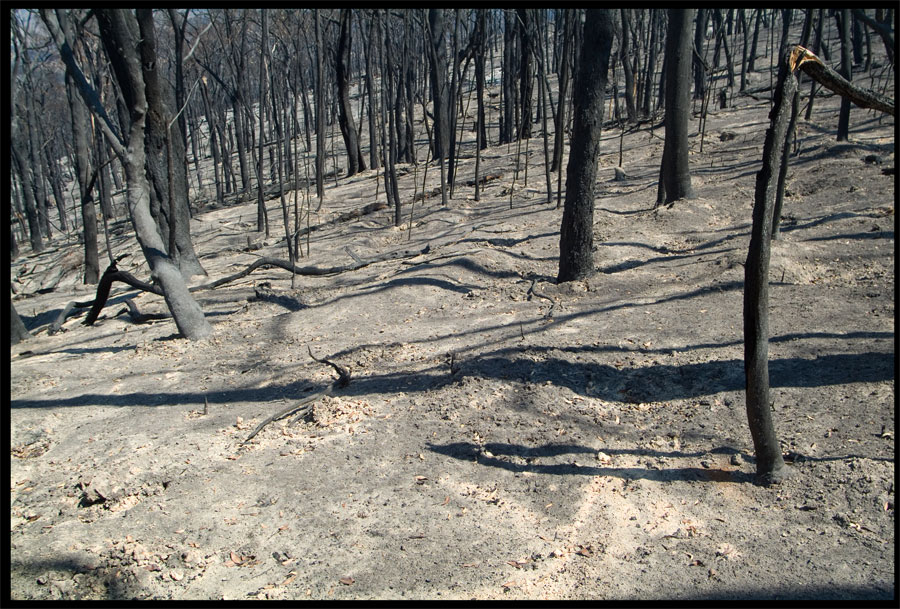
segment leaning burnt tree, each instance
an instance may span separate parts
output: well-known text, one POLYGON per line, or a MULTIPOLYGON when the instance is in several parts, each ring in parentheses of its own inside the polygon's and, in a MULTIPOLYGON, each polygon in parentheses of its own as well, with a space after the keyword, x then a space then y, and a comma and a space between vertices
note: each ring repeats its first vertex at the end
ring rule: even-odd
POLYGON ((63 9, 56 12, 41 8, 41 15, 51 34, 63 60, 74 76, 80 93, 86 104, 96 116, 109 141, 125 168, 127 187, 127 202, 138 241, 151 270, 151 275, 159 284, 168 307, 180 332, 188 339, 195 340, 208 336, 212 330, 201 309, 190 293, 183 276, 166 249, 150 211, 150 188, 146 168, 145 135, 148 106, 139 50, 140 29, 135 14, 128 10, 99 9, 95 11, 105 51, 127 108, 123 130, 127 129, 127 135, 118 133, 99 100, 97 92, 87 81, 72 52, 71 41, 67 40, 58 20, 68 20, 68 15, 63 9))
POLYGON ((757 175, 750 245, 745 267, 745 285, 743 305, 746 409, 756 457, 757 482, 766 485, 779 483, 790 473, 783 459, 771 414, 769 395, 768 353, 768 274, 771 242, 778 189, 787 165, 782 161, 788 150, 794 105, 798 84, 794 72, 799 68, 822 85, 861 107, 872 108, 895 115, 894 102, 870 91, 860 89, 829 68, 813 54, 802 47, 796 46, 782 57, 770 117, 770 126, 766 134, 763 152, 763 166, 757 175))

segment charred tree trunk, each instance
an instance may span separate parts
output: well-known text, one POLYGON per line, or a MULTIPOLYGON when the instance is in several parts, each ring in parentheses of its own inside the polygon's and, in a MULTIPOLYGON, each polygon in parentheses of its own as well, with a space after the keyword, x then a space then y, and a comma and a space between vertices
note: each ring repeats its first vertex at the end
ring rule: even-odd
POLYGON ((763 167, 757 174, 750 246, 745 267, 745 285, 743 305, 745 377, 746 381, 746 409, 756 457, 757 481, 767 485, 781 482, 790 472, 784 462, 772 419, 769 391, 768 348, 768 276, 774 205, 779 175, 782 170, 782 155, 787 154, 788 140, 788 126, 792 110, 792 98, 796 95, 797 87, 796 79, 791 73, 786 57, 780 57, 779 72, 772 111, 770 115, 771 124, 766 135, 763 154, 763 167))
MULTIPOLYGON (((694 31, 693 46, 693 58, 694 92, 693 94, 695 99, 704 99, 706 94, 707 80, 706 68, 704 52, 705 46, 705 34, 707 26, 708 16, 708 11, 712 9, 701 8, 696 10, 696 23, 694 31)), ((670 17, 671 17, 673 11, 669 10, 670 17)), ((672 26, 672 22, 670 18, 670 29, 672 26)))
POLYGON ((208 336, 212 329, 199 306, 189 292, 183 276, 168 254, 150 212, 150 189, 145 166, 144 130, 148 107, 138 47, 139 29, 136 17, 129 10, 97 9, 96 13, 105 50, 129 113, 126 136, 120 138, 113 129, 95 91, 88 83, 75 61, 70 42, 66 40, 55 16, 48 9, 41 9, 41 13, 66 64, 76 76, 79 92, 100 120, 125 167, 127 187, 127 200, 138 241, 150 267, 152 277, 161 285, 165 300, 179 330, 185 337, 194 340, 208 336))
POLYGON ((348 157, 348 177, 366 169, 365 161, 360 148, 358 135, 353 118, 349 92, 350 86, 351 19, 351 10, 344 7, 341 11, 340 22, 340 35, 338 41, 336 69, 339 101, 339 122, 348 157))
POLYGON ((567 100, 571 68, 572 40, 573 36, 575 15, 573 11, 565 11, 564 24, 564 33, 562 53, 560 57, 558 106, 555 124, 553 159, 550 171, 560 172, 565 142, 564 138, 567 124, 567 112, 569 104, 567 100))
POLYGON ((169 127, 175 112, 171 110, 172 102, 159 77, 155 30, 151 8, 139 8, 136 12, 140 33, 139 50, 148 111, 146 116, 145 141, 148 174, 151 186, 151 208, 158 208, 157 224, 164 242, 175 245, 175 250, 168 253, 187 277, 206 274, 195 253, 190 234, 190 217, 184 141, 178 133, 169 127))
POLYGON ((510 143, 514 138, 516 121, 514 120, 516 105, 515 69, 516 51, 516 35, 517 21, 513 9, 504 9, 504 33, 503 62, 501 86, 502 101, 500 127, 500 143, 510 143))
POLYGON ((629 122, 634 122, 636 118, 635 89, 635 77, 632 63, 630 58, 631 50, 631 42, 630 19, 629 9, 620 8, 621 31, 620 58, 623 68, 625 93, 626 119, 629 122))
POLYGON ((262 8, 260 12, 261 31, 260 36, 259 87, 258 110, 259 132, 257 145, 258 149, 255 166, 257 177, 257 232, 265 232, 266 238, 270 236, 267 211, 265 200, 265 182, 264 173, 265 157, 264 153, 265 137, 265 125, 267 85, 267 72, 270 68, 267 64, 268 29, 266 8, 262 8))
POLYGON ((434 137, 432 157, 440 163, 441 173, 442 205, 448 205, 448 184, 447 167, 451 159, 451 126, 450 115, 451 93, 448 81, 447 70, 447 61, 445 43, 445 32, 443 8, 428 10, 428 20, 430 37, 429 46, 430 55, 432 96, 434 103, 434 137))
POLYGON ((693 9, 669 9, 669 31, 667 35, 666 46, 667 69, 666 74, 665 139, 661 168, 661 177, 657 205, 664 203, 671 203, 679 199, 694 197, 689 167, 688 122, 690 114, 691 25, 693 9))
POLYGON ((658 9, 650 9, 649 25, 650 31, 650 38, 648 48, 648 53, 646 75, 644 83, 643 97, 641 105, 641 111, 644 116, 649 116, 652 111, 652 98, 654 78, 656 67, 659 24, 661 11, 658 9))
MULTIPOLYGON (((835 14, 838 19, 841 47, 841 62, 839 73, 842 77, 848 81, 852 81, 852 66, 850 32, 850 9, 841 9, 835 14)), ((847 141, 849 137, 850 110, 851 102, 847 97, 842 97, 838 123, 837 136, 837 141, 847 141)))
POLYGON ((531 137, 533 112, 532 107, 534 72, 532 57, 533 52, 532 47, 534 45, 533 18, 529 9, 521 9, 517 10, 519 38, 519 76, 520 94, 519 99, 520 107, 519 114, 520 118, 517 128, 517 139, 527 139, 531 137))
POLYGON ((316 108, 316 191, 320 207, 324 198, 325 143, 325 94, 324 71, 324 52, 320 20, 319 9, 314 9, 314 24, 316 47, 316 80, 315 84, 316 108))
POLYGON ((14 345, 25 340, 31 336, 21 319, 16 310, 11 297, 10 298, 10 324, 9 328, 10 334, 10 341, 11 345, 14 345))
POLYGON ((559 283, 580 279, 593 273, 593 219, 594 195, 603 113, 603 104, 613 36, 612 18, 609 9, 588 9, 584 30, 579 69, 575 76, 573 99, 574 124, 572 141, 567 169, 566 192, 560 237, 560 265, 557 279, 559 283))
POLYGON ((33 186, 34 174, 31 168, 29 147, 24 132, 27 127, 23 127, 23 120, 17 115, 13 115, 10 122, 10 139, 12 151, 12 158, 19 175, 26 218, 28 223, 31 248, 34 253, 43 252, 44 246, 37 206, 33 186))

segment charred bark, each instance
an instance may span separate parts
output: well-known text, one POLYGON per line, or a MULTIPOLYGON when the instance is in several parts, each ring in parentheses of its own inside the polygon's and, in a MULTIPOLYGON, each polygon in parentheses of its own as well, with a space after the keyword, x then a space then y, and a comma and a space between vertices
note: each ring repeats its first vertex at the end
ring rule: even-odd
POLYGON ((613 33, 612 17, 608 9, 589 9, 585 23, 579 68, 575 78, 573 98, 574 116, 573 134, 567 170, 565 202, 560 235, 560 261, 557 281, 561 283, 582 278, 593 272, 593 221, 594 193, 603 117, 603 102, 607 79, 613 33))
POLYGON ((780 483, 790 472, 784 462, 772 419, 769 391, 768 346, 768 276, 774 205, 779 177, 782 167, 782 155, 786 154, 788 143, 788 127, 792 111, 792 99, 797 90, 797 83, 785 56, 779 63, 779 72, 772 111, 770 115, 771 124, 766 134, 763 153, 763 167, 757 174, 750 245, 745 267, 745 286, 743 302, 744 349, 746 392, 746 409, 756 457, 757 481, 764 485, 780 483))

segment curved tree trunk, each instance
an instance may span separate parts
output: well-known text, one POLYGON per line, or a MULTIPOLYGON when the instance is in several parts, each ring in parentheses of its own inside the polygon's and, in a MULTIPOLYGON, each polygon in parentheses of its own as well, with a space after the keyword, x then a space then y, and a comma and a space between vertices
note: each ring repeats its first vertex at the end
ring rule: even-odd
MULTIPOLYGON (((66 40, 55 15, 47 9, 41 9, 42 16, 51 33, 63 59, 75 76, 79 91, 86 103, 95 113, 125 167, 127 190, 127 201, 137 239, 151 270, 151 276, 162 288, 166 302, 178 329, 187 339, 196 340, 208 336, 212 330, 201 309, 190 293, 181 272, 166 253, 166 249, 150 211, 150 187, 145 166, 144 130, 148 107, 138 47, 139 29, 136 17, 128 10, 98 9, 96 13, 105 50, 129 114, 126 137, 119 137, 114 130, 96 92, 87 82, 72 53, 70 42, 66 40)), ((62 20, 68 19, 66 14, 61 8, 59 14, 62 20)))

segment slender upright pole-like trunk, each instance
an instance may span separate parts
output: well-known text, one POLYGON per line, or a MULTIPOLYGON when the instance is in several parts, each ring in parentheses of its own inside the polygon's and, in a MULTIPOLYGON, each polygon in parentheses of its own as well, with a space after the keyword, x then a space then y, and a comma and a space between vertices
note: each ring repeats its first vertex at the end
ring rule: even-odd
POLYGON ((661 169, 661 177, 657 205, 694 196, 689 167, 688 124, 690 113, 690 76, 692 52, 691 47, 691 26, 693 9, 669 9, 669 30, 666 41, 666 83, 665 138, 661 169))
MULTIPOLYGON (((850 23, 851 15, 849 9, 841 9, 835 14, 838 19, 840 28, 841 60, 839 74, 849 81, 852 81, 852 46, 850 38, 850 23)), ((839 115, 837 134, 837 141, 847 141, 849 138, 849 129, 851 101, 846 97, 842 97, 839 115)))
POLYGON ((762 168, 757 174, 750 244, 745 267, 745 284, 743 306, 745 375, 746 385, 746 409, 755 451, 757 478, 759 483, 768 485, 781 482, 790 472, 784 462, 771 413, 769 390, 768 347, 768 277, 773 216, 773 210, 780 173, 784 170, 782 156, 787 154, 789 125, 792 109, 792 99, 797 94, 797 81, 790 71, 786 57, 781 57, 770 126, 765 137, 762 168))
POLYGON ((324 178, 326 149, 325 144, 325 101, 324 60, 323 54, 325 50, 322 46, 322 35, 320 21, 319 9, 313 9, 314 15, 314 24, 316 48, 316 80, 315 84, 316 110, 315 115, 316 119, 316 191, 320 208, 324 198, 324 178))

